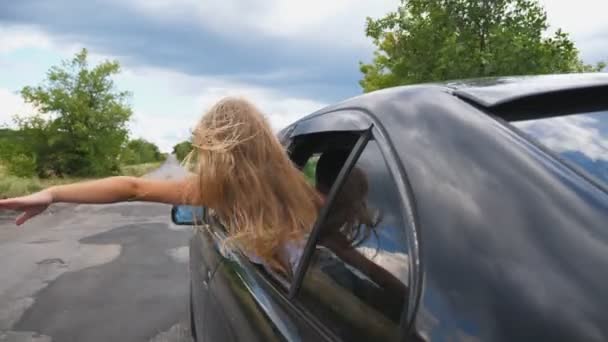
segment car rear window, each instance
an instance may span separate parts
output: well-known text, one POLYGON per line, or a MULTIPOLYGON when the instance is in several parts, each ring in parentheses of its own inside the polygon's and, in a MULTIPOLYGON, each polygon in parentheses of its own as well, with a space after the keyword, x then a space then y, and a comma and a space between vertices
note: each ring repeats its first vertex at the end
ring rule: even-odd
POLYGON ((554 152, 564 160, 575 165, 608 187, 608 111, 604 111, 533 120, 514 122, 512 124, 554 152))

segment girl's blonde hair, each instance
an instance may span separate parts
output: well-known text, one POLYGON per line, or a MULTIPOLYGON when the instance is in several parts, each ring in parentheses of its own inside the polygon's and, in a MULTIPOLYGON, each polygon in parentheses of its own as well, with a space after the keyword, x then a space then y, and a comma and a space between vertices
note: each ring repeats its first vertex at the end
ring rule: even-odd
POLYGON ((307 181, 302 172, 295 167, 264 116, 250 103, 245 100, 236 98, 226 98, 214 105, 202 118, 193 132, 193 152, 190 158, 197 174, 194 191, 187 192, 192 196, 191 201, 205 205, 213 209, 227 231, 229 237, 227 242, 235 244, 247 253, 253 253, 273 267, 285 270, 285 266, 280 261, 280 246, 287 241, 301 239, 312 228, 320 205, 320 198, 316 191, 307 181))

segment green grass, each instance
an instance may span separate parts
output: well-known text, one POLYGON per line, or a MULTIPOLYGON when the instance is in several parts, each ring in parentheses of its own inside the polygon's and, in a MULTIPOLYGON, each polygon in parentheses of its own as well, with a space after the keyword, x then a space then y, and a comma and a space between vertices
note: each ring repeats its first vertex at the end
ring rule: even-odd
MULTIPOLYGON (((74 177, 56 178, 40 179, 36 177, 28 178, 23 178, 17 177, 7 174, 5 167, 0 163, 0 198, 4 198, 25 195, 56 185, 67 184, 92 179, 94 178, 78 178, 74 177)), ((148 163, 125 166, 121 169, 123 175, 139 177, 159 167, 161 163, 159 161, 154 163, 148 163)))
POLYGON ((124 165, 121 169, 123 175, 128 176, 134 176, 139 177, 148 173, 158 168, 161 164, 161 162, 153 162, 151 163, 147 163, 125 166, 124 165))

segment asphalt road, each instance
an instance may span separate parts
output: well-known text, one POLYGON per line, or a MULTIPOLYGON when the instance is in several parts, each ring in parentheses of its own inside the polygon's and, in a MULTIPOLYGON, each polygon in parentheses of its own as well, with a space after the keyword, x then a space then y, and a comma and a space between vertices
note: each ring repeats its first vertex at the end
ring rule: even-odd
MULTIPOLYGON (((38 342, 89 341, 165 341, 178 342, 190 341, 188 325, 188 243, 193 229, 173 225, 170 220, 170 205, 135 203, 123 203, 109 205, 54 205, 44 214, 17 228, 13 223, 14 213, 0 211, 0 341, 34 341, 38 342)), ((181 177, 184 173, 172 155, 163 166, 146 177, 171 178, 181 177)))

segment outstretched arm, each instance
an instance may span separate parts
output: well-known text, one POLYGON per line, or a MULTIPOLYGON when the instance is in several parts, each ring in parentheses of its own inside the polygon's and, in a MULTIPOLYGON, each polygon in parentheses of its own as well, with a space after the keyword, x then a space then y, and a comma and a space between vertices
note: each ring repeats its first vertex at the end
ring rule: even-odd
POLYGON ((181 180, 153 180, 131 177, 112 177, 102 179, 52 187, 31 195, 8 199, 0 200, 0 209, 9 209, 23 212, 17 218, 15 222, 19 225, 42 212, 51 204, 60 202, 73 203, 112 203, 124 201, 142 201, 178 204, 186 202, 186 191, 191 187, 190 183, 192 180, 188 178, 181 180))
POLYGON ((119 176, 120 177, 113 177, 53 187, 45 190, 51 194, 54 203, 62 202, 71 203, 112 203, 126 201, 137 201, 158 202, 172 204, 177 204, 184 201, 185 191, 188 186, 188 179, 178 180, 152 180, 140 178, 119 176))

